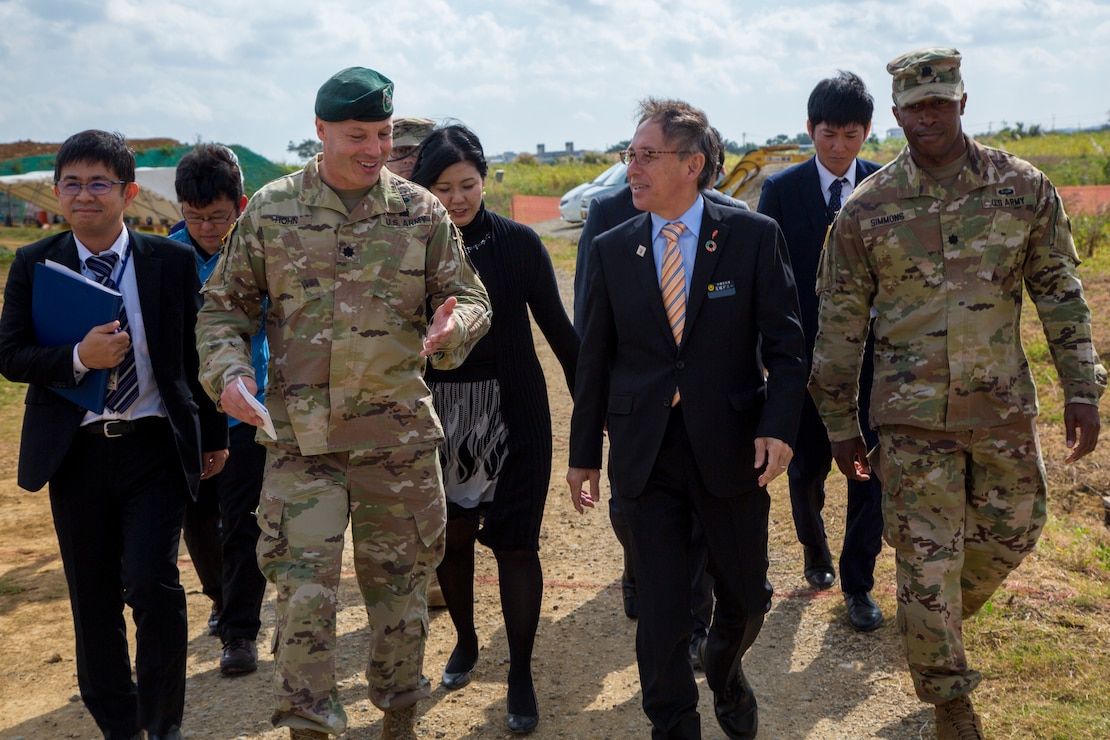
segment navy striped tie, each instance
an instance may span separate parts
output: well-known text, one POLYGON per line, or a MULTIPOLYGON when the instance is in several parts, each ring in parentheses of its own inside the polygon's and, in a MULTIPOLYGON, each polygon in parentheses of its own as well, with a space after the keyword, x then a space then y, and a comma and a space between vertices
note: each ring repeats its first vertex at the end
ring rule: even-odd
MULTIPOLYGON (((105 402, 106 407, 118 413, 124 412, 139 396, 136 361, 132 341, 128 348, 123 360, 113 371, 114 387, 110 386, 110 390, 105 402)), ((115 252, 107 252, 101 255, 94 255, 85 260, 85 267, 96 276, 97 282, 112 288, 117 288, 112 276, 119 257, 115 252)), ((119 330, 129 332, 129 323, 125 309, 121 305, 119 330)))
POLYGON ((831 183, 829 187, 830 197, 828 205, 828 218, 830 222, 835 219, 836 215, 842 206, 842 193, 843 185, 848 182, 846 178, 838 178, 831 183))

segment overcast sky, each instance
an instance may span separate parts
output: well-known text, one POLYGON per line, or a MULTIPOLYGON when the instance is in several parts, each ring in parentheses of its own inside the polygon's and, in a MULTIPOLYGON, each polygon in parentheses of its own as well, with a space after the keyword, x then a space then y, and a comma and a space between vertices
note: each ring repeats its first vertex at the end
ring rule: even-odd
POLYGON ((331 0, 0 0, 0 142, 23 140, 58 142, 84 128, 106 128, 133 138, 164 137, 241 144, 269 158, 289 161, 286 144, 314 136, 313 103, 317 88, 334 72, 351 65, 372 67, 394 80, 396 114, 459 119, 477 131, 488 153, 562 149, 569 140, 579 149, 604 149, 632 135, 636 102, 645 96, 678 97, 704 109, 726 138, 760 143, 782 132, 791 136, 804 130, 806 99, 815 82, 844 68, 860 74, 876 98, 875 130, 881 137, 893 125, 886 62, 906 51, 930 45, 952 45, 962 52, 968 103, 963 126, 973 134, 1020 122, 1048 129, 1097 125, 1110 119, 1110 3, 1106 0, 934 0, 930 2, 825 0, 490 0, 486 2, 331 0))

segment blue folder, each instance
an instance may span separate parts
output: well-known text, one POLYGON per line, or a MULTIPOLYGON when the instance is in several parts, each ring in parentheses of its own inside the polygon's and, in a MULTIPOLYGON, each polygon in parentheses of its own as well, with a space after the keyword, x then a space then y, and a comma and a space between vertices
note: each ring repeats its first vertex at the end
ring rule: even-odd
MULTIPOLYGON (((92 328, 118 319, 122 308, 122 295, 117 291, 100 284, 61 264, 49 260, 44 263, 36 263, 34 270, 32 301, 32 320, 38 344, 46 346, 72 345, 80 342, 92 328)), ((103 413, 110 369, 90 369, 75 388, 70 389, 48 386, 52 391, 97 414, 103 413)))

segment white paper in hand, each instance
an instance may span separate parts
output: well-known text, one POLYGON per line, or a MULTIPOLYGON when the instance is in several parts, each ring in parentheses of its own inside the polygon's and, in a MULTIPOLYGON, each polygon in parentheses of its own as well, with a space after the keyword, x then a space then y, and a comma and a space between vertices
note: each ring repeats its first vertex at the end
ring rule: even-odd
POLYGON ((241 395, 256 413, 263 421, 262 428, 270 438, 276 440, 276 432, 271 418, 266 408, 250 393, 240 377, 236 381, 236 385, 241 395))

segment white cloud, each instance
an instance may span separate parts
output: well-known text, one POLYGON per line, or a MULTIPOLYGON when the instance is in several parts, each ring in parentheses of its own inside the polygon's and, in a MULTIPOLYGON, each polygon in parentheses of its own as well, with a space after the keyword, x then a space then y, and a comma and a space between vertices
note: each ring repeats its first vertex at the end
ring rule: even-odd
POLYGON ((727 139, 756 141, 804 130, 806 97, 817 80, 844 68, 860 73, 876 97, 876 132, 892 127, 885 62, 904 51, 933 44, 955 45, 963 54, 969 101, 964 127, 973 132, 1008 121, 1063 126, 1104 122, 1110 105, 1104 74, 1110 60, 1110 7, 1095 0, 938 0, 926 5, 908 2, 785 0, 775 3, 722 0, 559 0, 466 2, 430 1, 401 14, 393 4, 348 0, 246 2, 242 0, 0 0, 0 100, 0 141, 23 139, 56 141, 89 126, 117 129, 130 136, 167 136, 190 142, 197 137, 242 144, 274 159, 286 158, 285 143, 313 136, 312 109, 316 89, 332 73, 350 64, 375 67, 397 82, 396 103, 402 113, 458 118, 475 128, 490 151, 531 150, 538 144, 603 148, 631 136, 636 101, 647 95, 680 97, 704 108, 727 139))

